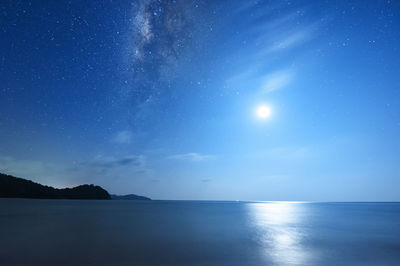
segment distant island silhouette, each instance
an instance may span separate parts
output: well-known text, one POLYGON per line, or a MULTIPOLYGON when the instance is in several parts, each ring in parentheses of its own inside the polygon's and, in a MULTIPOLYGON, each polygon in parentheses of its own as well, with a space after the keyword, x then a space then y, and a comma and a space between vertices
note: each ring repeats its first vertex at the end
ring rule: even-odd
POLYGON ((149 198, 132 194, 126 195, 111 195, 104 189, 102 187, 91 184, 90 185, 86 184, 71 188, 67 188, 59 189, 33 182, 29 180, 0 173, 0 198, 25 198, 48 199, 77 199, 100 200, 109 200, 113 199, 118 200, 152 200, 149 198))
POLYGON ((142 196, 139 196, 134 194, 122 195, 118 195, 112 194, 110 195, 112 200, 151 200, 150 198, 142 196))

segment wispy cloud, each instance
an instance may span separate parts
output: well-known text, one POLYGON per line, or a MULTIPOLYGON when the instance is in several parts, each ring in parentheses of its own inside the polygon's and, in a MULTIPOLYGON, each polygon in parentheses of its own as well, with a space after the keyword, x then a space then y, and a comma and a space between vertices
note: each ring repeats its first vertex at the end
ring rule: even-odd
POLYGON ((81 164, 85 165, 89 165, 102 168, 115 168, 115 167, 131 165, 137 166, 143 164, 144 160, 144 156, 140 155, 130 155, 132 156, 118 157, 120 158, 110 157, 96 157, 94 160, 87 162, 81 164))
POLYGON ((254 86, 258 88, 258 93, 263 94, 267 94, 281 89, 289 85, 293 80, 294 76, 294 72, 290 69, 283 69, 264 74, 260 73, 256 67, 251 69, 233 76, 226 81, 229 86, 242 86, 246 83, 246 86, 254 86))
POLYGON ((117 132, 112 139, 113 142, 120 144, 127 144, 131 143, 133 139, 133 135, 132 132, 128 131, 119 131, 121 132, 117 132))
POLYGON ((134 170, 142 173, 145 168, 146 160, 143 155, 128 155, 130 156, 116 157, 109 157, 97 156, 92 160, 78 163, 71 169, 75 171, 80 171, 96 173, 106 173, 112 171, 123 169, 127 169, 134 170))
POLYGON ((242 15, 241 10, 245 10, 255 15, 240 23, 247 26, 249 30, 241 33, 236 38, 239 48, 242 43, 246 43, 245 52, 240 51, 244 56, 239 57, 231 56, 237 59, 236 65, 241 66, 235 69, 231 76, 226 79, 227 87, 237 89, 246 88, 246 90, 252 90, 257 94, 266 94, 283 88, 289 85, 292 81, 294 77, 294 72, 298 72, 293 64, 297 57, 306 51, 309 47, 304 45, 317 38, 323 23, 321 19, 312 21, 304 19, 306 13, 310 11, 306 6, 298 5, 294 8, 287 8, 279 3, 279 1, 272 1, 270 5, 261 7, 256 1, 252 4, 242 3, 236 15, 231 18, 236 21, 242 15), (254 40, 251 44, 247 42, 249 35, 254 40), (295 54, 291 53, 294 49, 298 49, 295 54), (277 61, 280 67, 276 69, 277 61))
POLYGON ((291 71, 289 70, 284 70, 280 71, 274 72, 265 76, 262 81, 260 87, 260 92, 263 94, 269 93, 280 89, 285 87, 286 86, 291 82, 293 75, 291 71))
POLYGON ((247 81, 250 79, 254 79, 255 76, 258 75, 257 70, 258 70, 258 66, 253 66, 253 67, 246 70, 242 72, 240 72, 228 78, 227 77, 226 83, 232 86, 239 83, 239 84, 247 80, 247 81))
POLYGON ((172 155, 167 158, 171 159, 182 160, 193 161, 197 162, 200 161, 204 161, 214 159, 217 157, 215 155, 211 155, 203 154, 192 152, 193 153, 188 153, 172 155))
POLYGON ((7 156, 0 156, 0 172, 23 178, 30 179, 48 185, 59 187, 72 186, 84 183, 109 184, 110 178, 123 177, 134 177, 146 175, 152 170, 147 168, 145 155, 130 155, 129 156, 111 157, 98 156, 91 160, 85 161, 79 161, 67 164, 45 162, 38 160, 28 159, 20 159, 7 156))
POLYGON ((318 28, 317 24, 311 24, 305 26, 302 28, 294 30, 287 30, 283 33, 277 34, 273 38, 269 38, 266 42, 267 44, 261 53, 264 55, 275 52, 278 52, 285 49, 289 49, 308 41, 313 39, 314 35, 318 28))

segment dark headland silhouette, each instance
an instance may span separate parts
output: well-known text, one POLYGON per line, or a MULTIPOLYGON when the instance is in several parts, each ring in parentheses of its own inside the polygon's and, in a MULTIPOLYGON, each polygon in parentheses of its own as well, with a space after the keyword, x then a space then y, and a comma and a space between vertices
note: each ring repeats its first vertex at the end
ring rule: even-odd
POLYGON ((59 189, 48 186, 45 186, 26 179, 16 177, 0 173, 0 198, 26 198, 49 199, 82 199, 105 200, 118 199, 125 200, 123 199, 136 200, 151 200, 148 198, 131 194, 123 196, 113 195, 111 196, 106 190, 99 186, 86 184, 71 188, 67 188, 59 189))

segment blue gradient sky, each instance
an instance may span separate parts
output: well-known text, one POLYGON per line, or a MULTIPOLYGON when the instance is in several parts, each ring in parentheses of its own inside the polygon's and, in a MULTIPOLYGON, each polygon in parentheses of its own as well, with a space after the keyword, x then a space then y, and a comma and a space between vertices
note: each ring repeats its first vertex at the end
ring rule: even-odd
POLYGON ((99 184, 112 193, 137 193, 160 199, 294 200, 346 201, 350 200, 400 200, 400 2, 392 1, 164 1, 149 0, 127 1, 23 1, 7 0, 0 3, 0 171, 59 187, 90 183, 99 184), (272 110, 271 118, 262 121, 253 114, 259 104, 268 104, 272 110))

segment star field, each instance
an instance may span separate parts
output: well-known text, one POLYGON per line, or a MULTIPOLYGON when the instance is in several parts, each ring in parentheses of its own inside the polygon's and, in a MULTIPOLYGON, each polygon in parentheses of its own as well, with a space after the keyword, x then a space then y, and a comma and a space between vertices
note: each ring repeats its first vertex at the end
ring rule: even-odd
POLYGON ((400 53, 400 4, 395 1, 189 1, 182 0, 27 1, 5 0, 0 5, 0 172, 23 177, 54 186, 69 186, 85 183, 104 185, 111 193, 135 193, 161 199, 322 200, 400 200, 396 189, 400 184, 399 158, 400 146, 400 89, 399 85, 400 53), (261 105, 269 110, 267 119, 258 119, 254 112, 261 105))

